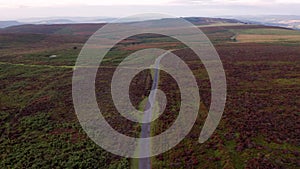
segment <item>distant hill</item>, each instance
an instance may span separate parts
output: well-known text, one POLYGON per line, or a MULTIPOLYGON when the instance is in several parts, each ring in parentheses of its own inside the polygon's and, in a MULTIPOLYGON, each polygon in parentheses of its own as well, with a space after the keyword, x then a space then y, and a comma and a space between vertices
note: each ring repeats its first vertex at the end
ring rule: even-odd
POLYGON ((13 26, 24 25, 43 25, 48 24, 46 25, 59 24, 72 24, 91 23, 108 23, 113 21, 117 19, 116 18, 106 17, 50 17, 46 18, 31 18, 23 19, 12 21, 0 21, 0 28, 5 28, 13 26))
POLYGON ((46 18, 29 18, 20 20, 20 22, 28 24, 71 24, 88 23, 107 23, 112 21, 116 19, 117 18, 103 17, 50 17, 46 18))
POLYGON ((296 29, 300 29, 300 16, 294 15, 270 15, 254 16, 248 15, 250 16, 232 16, 229 18, 235 18, 245 22, 256 24, 261 24, 271 26, 277 26, 289 28, 296 29))
MULTIPOLYGON (((184 17, 182 18, 194 24, 195 25, 205 25, 222 24, 244 24, 244 23, 238 20, 234 19, 215 18, 202 17, 184 17)), ((164 19, 148 20, 144 21, 140 21, 148 24, 153 23, 165 23, 163 24, 174 21, 175 20, 179 18, 162 18, 164 19)))
POLYGON ((243 22, 240 21, 235 19, 229 19, 219 18, 215 18, 199 17, 186 17, 183 19, 185 19, 194 24, 199 25, 211 24, 224 23, 233 23, 231 24, 235 23, 238 24, 238 23, 242 24, 243 22))
POLYGON ((70 24, 75 23, 77 22, 67 19, 55 19, 51 20, 44 20, 33 22, 33 24, 70 24))
POLYGON ((20 25, 23 24, 17 21, 0 21, 0 28, 3 28, 13 26, 20 25))
MULTIPOLYGON (((106 24, 104 23, 82 23, 80 24, 76 23, 72 23, 72 21, 65 19, 66 20, 60 19, 58 20, 41 21, 38 23, 45 23, 43 24, 30 24, 13 26, 5 28, 0 30, 0 33, 18 33, 41 34, 57 34, 78 35, 90 35, 96 31, 104 25, 106 24), (63 23, 61 22, 71 22, 68 24, 60 24, 58 23, 63 23), (50 23, 57 23, 55 24, 48 24, 50 23)), ((211 18, 199 17, 187 17, 183 19, 185 19, 196 25, 203 25, 220 24, 224 23, 233 24, 242 24, 242 22, 234 19, 211 18)), ((162 22, 164 23, 173 21, 175 19, 179 19, 177 18, 167 18, 163 19, 144 21, 138 21, 141 22, 146 22, 144 23, 150 24, 162 22)))
POLYGON ((56 34, 75 35, 90 35, 96 31, 104 25, 105 24, 54 24, 48 25, 50 24, 35 25, 32 24, 28 25, 21 25, 4 28, 5 29, 0 30, 0 33, 18 33, 37 34, 56 34))

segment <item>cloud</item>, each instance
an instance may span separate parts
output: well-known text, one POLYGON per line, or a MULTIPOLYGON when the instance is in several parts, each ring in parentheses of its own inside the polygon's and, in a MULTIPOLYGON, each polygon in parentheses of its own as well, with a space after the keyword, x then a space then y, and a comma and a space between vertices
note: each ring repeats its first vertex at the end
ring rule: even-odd
POLYGON ((256 5, 265 5, 270 4, 268 5, 285 4, 300 4, 300 1, 298 0, 175 0, 171 3, 179 5, 192 5, 190 4, 197 5, 221 5, 219 4, 226 5, 247 5, 251 6, 256 5))
POLYGON ((0 0, 0 12, 1 10, 0 20, 23 18, 36 17, 68 16, 104 16, 121 17, 141 13, 164 13, 176 16, 212 16, 247 15, 300 15, 300 0, 138 0, 142 1, 136 4, 137 0, 129 0, 125 1, 117 0, 105 1, 93 0, 87 0, 83 1, 75 0, 62 0, 58 1, 42 0, 0 0))
POLYGON ((126 6, 127 5, 135 5, 133 6, 142 5, 155 5, 160 6, 165 5, 163 6, 182 5, 208 5, 206 6, 215 5, 238 5, 253 6, 257 5, 257 6, 261 5, 288 4, 300 4, 300 0, 108 0, 110 1, 104 0, 61 0, 60 1, 46 0, 0 0, 0 7, 4 7, 17 8, 21 6, 24 7, 54 7, 65 6, 76 5, 105 6, 122 5, 126 6))
POLYGON ((49 0, 0 0, 0 7, 12 7, 10 8, 22 6, 35 7, 52 7, 59 6, 80 5, 88 5, 95 6, 97 5, 102 6, 123 5, 165 5, 170 4, 173 0, 122 0, 83 0, 85 1, 79 0, 61 0, 57 1, 49 0))

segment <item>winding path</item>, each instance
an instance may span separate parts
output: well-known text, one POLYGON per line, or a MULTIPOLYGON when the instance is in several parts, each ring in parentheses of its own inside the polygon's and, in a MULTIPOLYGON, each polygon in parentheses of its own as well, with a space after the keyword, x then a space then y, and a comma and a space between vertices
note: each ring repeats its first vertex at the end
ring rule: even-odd
MULTIPOLYGON (((161 59, 169 53, 169 52, 166 53, 160 56, 155 60, 154 71, 155 71, 154 74, 153 81, 150 94, 145 109, 146 110, 151 109, 146 114, 144 110, 144 120, 151 121, 154 107, 155 103, 156 93, 156 89, 158 88, 159 76, 159 66, 161 59)), ((145 138, 150 137, 151 131, 151 123, 143 123, 142 125, 141 134, 141 138, 145 138)), ((151 162, 150 157, 148 158, 143 158, 139 159, 139 169, 151 169, 151 162)), ((146 143, 140 145, 140 146, 147 147, 146 150, 147 151, 146 153, 150 155, 151 147, 150 142, 146 142, 146 143)), ((138 151, 145 151, 145 149, 141 149, 138 151)))

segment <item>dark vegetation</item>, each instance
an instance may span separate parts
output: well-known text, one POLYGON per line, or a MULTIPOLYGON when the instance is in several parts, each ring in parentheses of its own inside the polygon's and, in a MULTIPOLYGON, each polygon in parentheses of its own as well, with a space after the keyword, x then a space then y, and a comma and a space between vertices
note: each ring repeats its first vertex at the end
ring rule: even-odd
MULTIPOLYGON (((228 94, 226 107, 220 124, 213 137, 203 144, 198 144, 198 138, 209 107, 210 99, 210 85, 208 77, 203 65, 199 65, 199 62, 191 51, 178 42, 161 36, 147 35, 126 39, 118 45, 105 57, 105 61, 97 77, 96 90, 98 101, 108 121, 116 130, 130 136, 139 136, 140 126, 121 117, 115 109, 110 96, 110 81, 116 65, 127 55, 137 50, 153 47, 169 49, 178 49, 175 53, 187 62, 196 77, 200 88, 201 106, 196 124, 186 139, 173 149, 152 159, 152 168, 285 168, 300 168, 300 120, 299 116, 300 106, 300 74, 300 42, 292 45, 279 43, 243 43, 233 42, 231 37, 235 36, 235 32, 251 29, 278 29, 280 28, 251 25, 235 25, 233 26, 214 26, 201 28, 215 45, 223 63, 227 77, 228 94)), ((0 168, 129 168, 131 161, 111 154, 103 150, 89 139, 78 122, 73 107, 71 89, 72 68, 83 44, 92 33, 102 26, 101 24, 76 24, 74 25, 29 25, 7 28, 0 31, 0 163, 0 168), (56 58, 49 57, 57 54, 56 58)), ((168 104, 164 113, 154 124, 153 134, 158 134, 168 128, 176 118, 180 103, 178 87, 173 79, 167 73, 161 72, 160 89, 167 94, 168 104)), ((143 71, 132 80, 130 91, 132 104, 137 107, 144 98, 148 96, 151 85, 150 71, 143 71)))

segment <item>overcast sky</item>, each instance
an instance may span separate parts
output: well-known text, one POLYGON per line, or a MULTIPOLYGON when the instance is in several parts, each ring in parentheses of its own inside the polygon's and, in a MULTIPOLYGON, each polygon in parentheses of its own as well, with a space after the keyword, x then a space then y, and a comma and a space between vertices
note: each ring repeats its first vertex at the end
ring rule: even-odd
POLYGON ((55 2, 54 0, 0 0, 0 12, 1 10, 0 20, 10 20, 37 17, 85 17, 98 16, 119 17, 123 17, 134 14, 145 13, 164 13, 176 16, 213 16, 236 15, 269 15, 273 14, 282 15, 300 15, 300 0, 60 0, 55 2))

